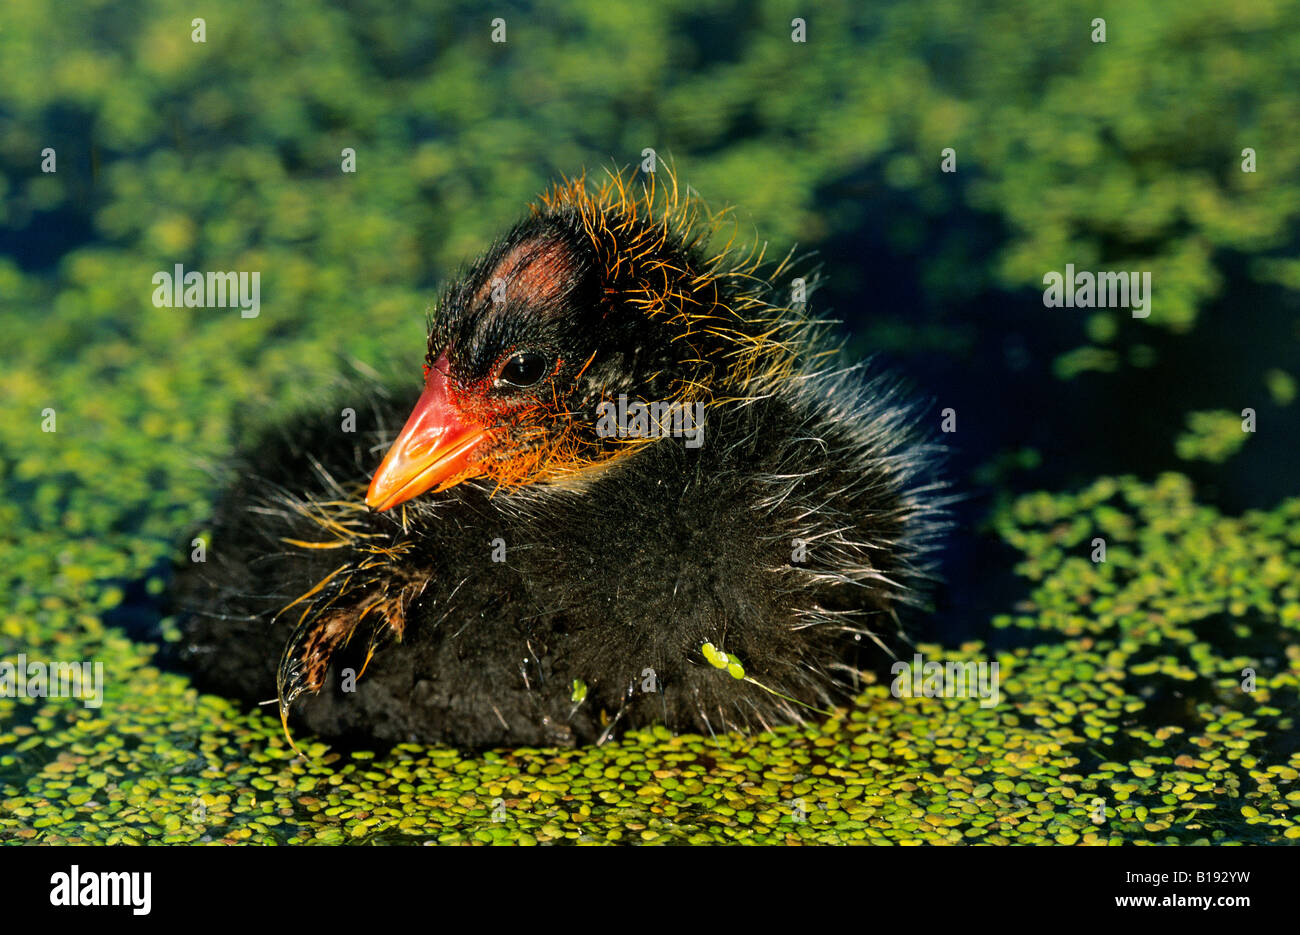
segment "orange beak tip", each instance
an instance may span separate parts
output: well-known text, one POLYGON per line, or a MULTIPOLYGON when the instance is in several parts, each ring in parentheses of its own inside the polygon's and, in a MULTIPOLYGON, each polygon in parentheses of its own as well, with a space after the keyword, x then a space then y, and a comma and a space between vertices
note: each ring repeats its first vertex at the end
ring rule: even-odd
POLYGON ((436 444, 429 445, 423 439, 399 437, 372 479, 366 497, 366 504, 379 513, 431 490, 447 488, 473 475, 471 471, 476 450, 489 433, 482 429, 463 429, 459 431, 444 433, 436 444))

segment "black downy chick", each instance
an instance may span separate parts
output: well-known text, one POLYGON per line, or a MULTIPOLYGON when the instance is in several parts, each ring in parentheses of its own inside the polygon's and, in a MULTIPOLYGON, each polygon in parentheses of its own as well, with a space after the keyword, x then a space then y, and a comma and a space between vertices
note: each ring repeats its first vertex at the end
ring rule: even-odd
POLYGON ((322 736, 466 746, 567 745, 603 740, 628 727, 661 723, 676 731, 716 732, 801 722, 853 697, 861 661, 878 635, 896 628, 899 608, 917 602, 929 574, 928 549, 943 523, 932 449, 916 429, 916 413, 890 385, 838 360, 822 325, 776 298, 787 263, 764 273, 760 257, 708 245, 719 224, 673 185, 632 187, 622 174, 595 188, 581 178, 557 185, 440 300, 430 326, 423 392, 411 412, 409 398, 372 386, 348 399, 369 431, 341 433, 335 407, 272 429, 250 446, 213 519, 208 562, 183 568, 178 587, 184 655, 201 687, 254 702, 278 699, 282 718, 322 736), (388 452, 366 488, 378 451, 388 452))

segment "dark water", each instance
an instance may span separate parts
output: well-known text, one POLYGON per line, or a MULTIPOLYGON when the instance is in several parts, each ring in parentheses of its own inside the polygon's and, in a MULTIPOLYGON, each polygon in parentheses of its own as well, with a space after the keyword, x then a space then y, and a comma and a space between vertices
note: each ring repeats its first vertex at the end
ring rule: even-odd
POLYGON ((1300 309, 1293 292, 1251 281, 1245 258, 1232 253, 1215 257, 1225 281, 1219 298, 1205 307, 1191 332, 1179 335, 1149 323, 1160 316, 1160 282, 1153 281, 1152 317, 1142 322, 1120 309, 1117 336, 1107 347, 1120 351, 1121 364, 1114 372, 1087 372, 1065 381, 1053 374, 1053 361, 1061 354, 1088 343, 1083 326, 1091 310, 1044 308, 1041 291, 1002 292, 974 279, 927 288, 927 270, 938 255, 963 257, 972 277, 988 268, 1005 236, 997 219, 956 207, 934 220, 866 174, 831 185, 821 195, 827 206, 857 198, 859 227, 850 235, 833 239, 819 251, 827 277, 815 304, 839 321, 854 355, 874 355, 886 368, 903 374, 929 406, 936 431, 943 408, 957 411, 957 432, 938 436, 950 448, 946 475, 960 501, 953 507, 954 527, 941 556, 944 584, 935 594, 936 615, 913 623, 916 637, 950 643, 978 637, 998 647, 1018 638, 987 626, 990 616, 1005 611, 1028 590, 1010 571, 1019 554, 986 529, 987 514, 998 499, 1035 490, 1063 491, 1082 488, 1101 475, 1132 474, 1147 480, 1167 470, 1187 474, 1196 485, 1198 500, 1231 514, 1272 506, 1300 489, 1300 404, 1276 406, 1262 378, 1273 367, 1300 377, 1300 361, 1291 350, 1300 336, 1300 309), (1259 428, 1239 452, 1221 464, 1178 459, 1173 444, 1191 410, 1222 409, 1236 412, 1254 407, 1259 428), (999 471, 991 482, 989 467, 1021 448, 1039 452, 1037 466, 999 471), (1153 365, 1139 368, 1125 362, 1130 348, 1140 344, 1152 348, 1153 365), (900 217, 914 230, 900 238, 900 217))

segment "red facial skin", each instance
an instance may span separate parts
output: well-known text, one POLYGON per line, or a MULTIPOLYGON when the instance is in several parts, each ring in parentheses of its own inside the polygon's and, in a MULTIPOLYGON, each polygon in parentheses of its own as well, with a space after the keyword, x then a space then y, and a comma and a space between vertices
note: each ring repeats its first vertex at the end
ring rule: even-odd
MULTIPOLYGON (((538 422, 550 411, 534 396, 511 399, 493 396, 491 377, 461 388, 448 379, 449 365, 445 351, 431 367, 425 366, 425 390, 372 479, 365 502, 376 511, 384 511, 430 490, 444 490, 471 478, 487 474, 506 486, 537 480, 550 450, 536 441, 547 432, 538 422)), ((552 410, 562 409, 551 384, 552 410)), ((513 349, 498 359, 497 370, 514 354, 513 349)), ((564 360, 557 360, 551 379, 559 372, 564 360)))
POLYGON ((406 423, 373 477, 366 496, 366 504, 378 511, 384 511, 434 488, 451 485, 481 472, 475 469, 475 455, 493 434, 483 421, 465 416, 447 377, 449 368, 445 353, 427 370, 425 388, 406 423))

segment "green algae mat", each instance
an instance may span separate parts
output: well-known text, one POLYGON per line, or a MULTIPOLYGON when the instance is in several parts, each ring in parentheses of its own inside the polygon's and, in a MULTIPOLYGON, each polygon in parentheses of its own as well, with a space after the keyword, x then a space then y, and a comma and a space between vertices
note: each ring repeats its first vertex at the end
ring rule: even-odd
POLYGON ((8 0, 0 5, 0 661, 101 664, 104 694, 85 701, 0 689, 0 842, 39 843, 1300 843, 1300 493, 1295 487, 1300 265, 1300 21, 1296 0, 819 2, 798 45, 785 2, 687 0, 610 7, 606 0, 546 1, 504 12, 510 40, 492 44, 490 19, 472 1, 8 0), (1008 595, 993 608, 955 606, 961 637, 932 632, 915 649, 944 663, 997 661, 996 706, 975 698, 896 697, 886 675, 825 723, 752 736, 635 733, 600 747, 468 753, 403 745, 373 752, 333 748, 298 734, 292 750, 272 710, 247 711, 156 664, 158 619, 170 566, 187 559, 240 430, 330 396, 351 375, 410 376, 423 353, 424 312, 439 286, 559 174, 637 164, 647 146, 674 157, 680 176, 776 249, 818 249, 827 261, 814 311, 845 319, 857 353, 943 358, 917 381, 924 392, 969 400, 955 448, 981 444, 966 415, 982 397, 1000 400, 986 437, 953 484, 959 494, 989 495, 975 527, 952 531, 953 547, 1008 595), (1153 271, 1155 298, 1147 320, 1120 311, 1044 309, 1043 273, 1069 263, 1153 271), (258 318, 235 309, 155 308, 153 274, 185 270, 262 270, 258 318), (1093 392, 1101 445, 1067 417, 1039 420, 1057 434, 1024 442, 1019 401, 1093 392), (1095 457, 1134 415, 1160 409, 1139 427, 1150 449, 1095 457), (993 397, 1013 375, 1000 361, 1042 366, 1037 384, 993 397), (1219 352, 1187 367, 1192 343, 1218 344, 1219 352), (1241 432, 1242 406, 1258 407, 1260 431, 1241 432), (939 172, 940 153, 952 147, 958 172, 939 172), (1094 17, 1106 17, 1106 44, 1093 43, 1094 17))

